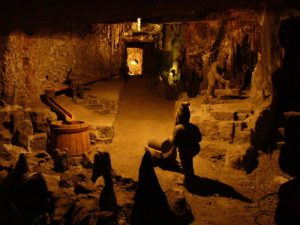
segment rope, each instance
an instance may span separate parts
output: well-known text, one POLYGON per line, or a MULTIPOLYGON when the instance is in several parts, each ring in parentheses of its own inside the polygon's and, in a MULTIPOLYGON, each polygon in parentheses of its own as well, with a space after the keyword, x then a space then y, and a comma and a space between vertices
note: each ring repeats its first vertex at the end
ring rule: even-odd
MULTIPOLYGON (((275 211, 266 210, 262 209, 261 202, 262 201, 270 197, 277 195, 277 192, 271 192, 273 193, 269 193, 263 196, 257 201, 258 207, 260 210, 256 212, 254 220, 257 225, 264 225, 260 223, 259 220, 261 217, 266 216, 273 217, 273 219, 275 215, 275 211)), ((274 224, 274 219, 273 222, 272 224, 274 224)))

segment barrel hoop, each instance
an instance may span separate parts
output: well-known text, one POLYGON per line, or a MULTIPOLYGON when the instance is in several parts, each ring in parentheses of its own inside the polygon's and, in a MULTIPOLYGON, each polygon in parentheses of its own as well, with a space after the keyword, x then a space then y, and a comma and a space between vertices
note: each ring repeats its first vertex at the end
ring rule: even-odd
POLYGON ((79 133, 81 132, 86 131, 90 128, 88 127, 83 127, 81 128, 67 128, 69 129, 63 128, 53 128, 51 129, 55 132, 64 133, 79 133))

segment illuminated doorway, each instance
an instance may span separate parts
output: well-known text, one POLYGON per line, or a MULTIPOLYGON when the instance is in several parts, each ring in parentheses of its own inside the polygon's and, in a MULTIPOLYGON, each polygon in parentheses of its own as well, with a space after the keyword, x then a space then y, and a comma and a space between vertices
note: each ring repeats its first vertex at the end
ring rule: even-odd
POLYGON ((129 75, 132 76, 137 76, 142 75, 143 71, 142 64, 143 66, 143 49, 141 48, 128 47, 126 48, 127 52, 127 65, 129 69, 129 75))

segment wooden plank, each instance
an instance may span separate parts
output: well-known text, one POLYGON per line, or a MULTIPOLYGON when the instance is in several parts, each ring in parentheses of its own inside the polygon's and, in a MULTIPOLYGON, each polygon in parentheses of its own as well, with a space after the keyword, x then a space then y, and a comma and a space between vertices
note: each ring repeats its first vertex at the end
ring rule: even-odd
POLYGON ((83 151, 82 153, 86 151, 86 142, 85 131, 81 133, 82 135, 83 151))
POLYGON ((77 152, 76 139, 76 134, 72 133, 74 134, 69 134, 70 136, 70 141, 69 146, 70 144, 70 150, 69 155, 71 155, 77 152))
POLYGON ((84 148, 82 140, 82 133, 76 133, 76 137, 77 151, 76 153, 77 155, 83 153, 83 148, 84 148))
POLYGON ((70 135, 69 134, 65 134, 64 137, 64 143, 63 150, 66 148, 68 148, 69 153, 70 151, 70 135))
POLYGON ((54 147, 57 148, 61 150, 62 144, 63 146, 62 140, 63 142, 63 138, 62 134, 57 134, 56 138, 57 140, 57 145, 54 147))
POLYGON ((90 144, 89 134, 88 131, 85 131, 86 143, 86 147, 85 151, 88 152, 89 152, 90 144))

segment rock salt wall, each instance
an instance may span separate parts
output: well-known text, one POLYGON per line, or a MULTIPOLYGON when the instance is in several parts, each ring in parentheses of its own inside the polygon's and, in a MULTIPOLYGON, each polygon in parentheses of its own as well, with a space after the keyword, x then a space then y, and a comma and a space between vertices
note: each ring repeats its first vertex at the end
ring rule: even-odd
POLYGON ((108 77, 119 72, 122 60, 122 36, 128 27, 128 24, 115 24, 111 25, 103 24, 98 24, 91 26, 82 26, 79 28, 70 28, 63 30, 44 29, 25 31, 13 31, 8 35, 0 39, 2 44, 0 49, 1 59, 1 76, 0 92, 2 96, 2 101, 9 104, 30 105, 37 101, 46 88, 58 88, 63 86, 63 82, 67 79, 68 74, 73 79, 80 79, 84 82, 97 79, 108 77))

